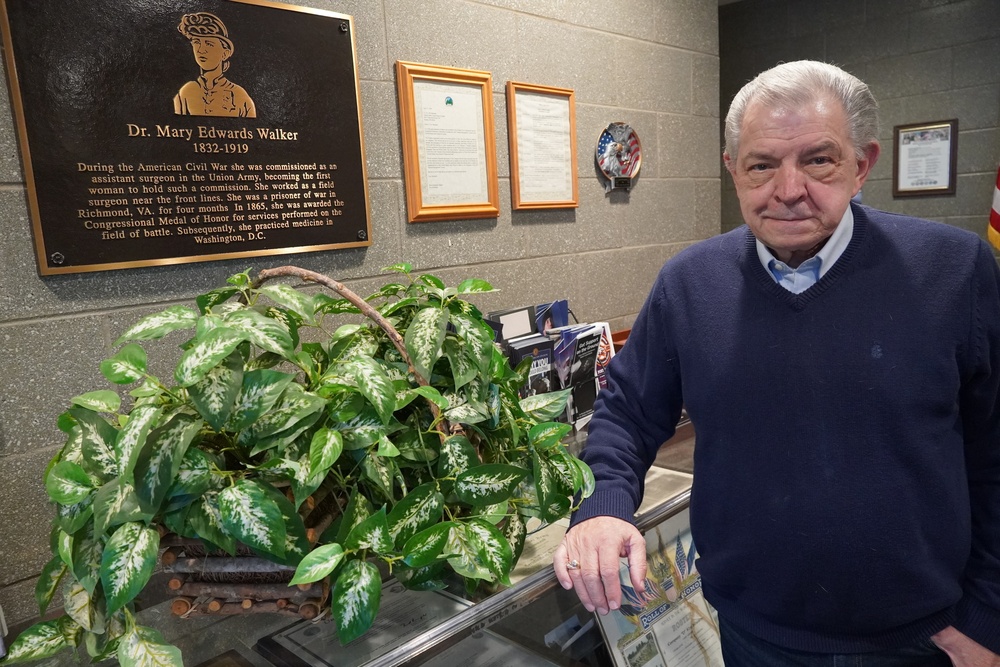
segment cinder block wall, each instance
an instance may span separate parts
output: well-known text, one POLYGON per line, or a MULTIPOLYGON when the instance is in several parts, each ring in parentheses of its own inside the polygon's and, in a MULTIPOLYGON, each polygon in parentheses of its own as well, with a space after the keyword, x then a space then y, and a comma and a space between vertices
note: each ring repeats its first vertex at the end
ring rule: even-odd
MULTIPOLYGON (((985 235, 1000 154, 1000 3, 996 0, 746 0, 720 8, 720 85, 723 116, 738 89, 757 73, 780 62, 801 59, 816 59, 838 64, 868 83, 880 104, 882 155, 864 189, 863 202, 874 207, 946 222, 985 235), (957 195, 892 199, 892 130, 895 125, 955 118, 959 121, 957 195)), ((723 231, 743 223, 729 175, 723 181, 723 231)))
POLYGON ((718 135, 719 71, 717 9, 714 0, 639 0, 610 7, 599 0, 537 3, 526 0, 306 0, 305 5, 355 16, 373 226, 373 246, 363 249, 41 278, 37 277, 20 155, 5 86, 0 88, 0 302, 0 353, 4 377, 0 398, 0 599, 11 625, 27 621, 36 614, 32 590, 47 558, 51 513, 41 481, 45 465, 63 443, 54 421, 73 395, 105 386, 97 364, 113 352, 112 341, 137 318, 175 303, 186 303, 252 264, 256 269, 292 263, 341 279, 362 293, 371 291, 383 266, 406 260, 451 282, 468 277, 484 277, 503 290, 478 301, 484 309, 519 306, 566 296, 580 320, 609 319, 615 329, 630 325, 662 263, 686 245, 717 233, 720 214, 718 135), (500 218, 407 225, 393 64, 396 59, 492 71, 501 202, 500 218), (511 212, 504 87, 507 79, 575 89, 580 208, 540 212, 511 212), (633 192, 606 195, 596 176, 593 153, 599 133, 611 121, 629 122, 643 141, 643 166, 633 192))

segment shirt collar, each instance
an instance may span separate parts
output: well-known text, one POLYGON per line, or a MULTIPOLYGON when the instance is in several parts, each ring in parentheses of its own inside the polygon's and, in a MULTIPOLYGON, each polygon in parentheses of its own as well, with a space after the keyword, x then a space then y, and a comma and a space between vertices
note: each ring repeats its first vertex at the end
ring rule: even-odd
MULTIPOLYGON (((820 260, 819 279, 832 267, 845 251, 853 235, 854 219, 852 208, 849 204, 841 220, 828 240, 816 255, 820 260)), ((770 262, 776 259, 764 243, 756 238, 755 242, 758 258, 764 268, 770 274, 770 262)))

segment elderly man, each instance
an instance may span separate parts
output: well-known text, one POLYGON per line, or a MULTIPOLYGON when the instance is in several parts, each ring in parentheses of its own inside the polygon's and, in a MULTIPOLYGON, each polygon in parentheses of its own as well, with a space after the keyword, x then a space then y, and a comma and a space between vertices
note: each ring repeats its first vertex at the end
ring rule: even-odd
POLYGON ((597 477, 597 491, 580 507, 553 562, 562 586, 575 589, 586 609, 605 613, 620 606, 619 557, 627 557, 633 586, 643 591, 646 544, 630 521, 642 495, 642 479, 685 406, 698 432, 690 517, 704 593, 719 613, 726 667, 804 665, 945 665, 1000 666, 1000 273, 991 251, 977 236, 948 226, 852 204, 878 157, 876 102, 863 82, 834 66, 804 61, 780 65, 760 75, 736 95, 726 120, 725 164, 734 181, 746 226, 686 249, 663 267, 621 353, 611 363, 608 388, 599 398, 584 455, 597 477))

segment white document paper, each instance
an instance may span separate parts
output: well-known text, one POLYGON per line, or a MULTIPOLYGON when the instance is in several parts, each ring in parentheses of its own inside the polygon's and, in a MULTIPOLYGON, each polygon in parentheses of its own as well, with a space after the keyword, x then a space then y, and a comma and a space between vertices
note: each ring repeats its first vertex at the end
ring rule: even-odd
POLYGON ((520 198, 523 202, 568 201, 573 199, 573 171, 576 167, 571 162, 573 138, 570 134, 570 102, 568 98, 518 90, 515 94, 515 117, 518 172, 520 198))

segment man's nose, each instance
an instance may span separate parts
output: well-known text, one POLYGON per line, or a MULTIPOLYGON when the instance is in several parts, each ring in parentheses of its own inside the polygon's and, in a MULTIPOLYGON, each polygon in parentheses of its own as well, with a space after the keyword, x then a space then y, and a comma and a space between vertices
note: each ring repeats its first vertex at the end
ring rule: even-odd
POLYGON ((797 200, 803 197, 805 193, 805 178, 801 170, 795 167, 786 165, 782 165, 776 171, 774 178, 774 191, 775 197, 782 201, 788 202, 797 200))

